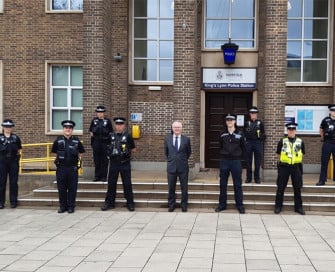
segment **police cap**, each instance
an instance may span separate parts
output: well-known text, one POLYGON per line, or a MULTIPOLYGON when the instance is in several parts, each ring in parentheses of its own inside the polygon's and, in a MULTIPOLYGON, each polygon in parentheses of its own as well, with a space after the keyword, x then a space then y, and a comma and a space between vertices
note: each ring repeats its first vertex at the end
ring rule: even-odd
POLYGON ((14 127, 14 122, 10 119, 4 119, 2 123, 2 127, 14 127))
POLYGON ((335 111, 335 104, 332 104, 328 106, 328 109, 331 111, 335 111))
POLYGON ((115 117, 117 118, 113 118, 113 120, 115 123, 116 124, 124 124, 126 121, 126 119, 122 117, 115 117))
POLYGON ((252 106, 249 110, 249 113, 258 113, 259 111, 257 107, 256 106, 252 106))
POLYGON ((63 127, 68 127, 66 126, 71 127, 73 128, 75 126, 75 122, 71 120, 63 120, 65 121, 61 121, 63 122, 61 123, 63 127))
POLYGON ((235 116, 230 114, 231 113, 228 113, 225 118, 227 120, 236 120, 236 117, 235 116))
POLYGON ((297 123, 291 122, 286 124, 285 125, 288 130, 295 130, 298 125, 297 123))
POLYGON ((106 110, 104 106, 97 106, 96 110, 94 111, 99 112, 105 112, 106 110))

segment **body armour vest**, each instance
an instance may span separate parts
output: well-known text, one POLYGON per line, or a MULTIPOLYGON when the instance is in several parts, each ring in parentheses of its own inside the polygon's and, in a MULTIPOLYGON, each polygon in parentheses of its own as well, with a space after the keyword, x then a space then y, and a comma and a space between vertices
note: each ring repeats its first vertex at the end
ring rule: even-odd
POLYGON ((4 134, 0 134, 0 152, 5 154, 8 157, 13 157, 17 155, 18 151, 18 138, 15 134, 11 134, 10 137, 6 137, 4 134))
POLYGON ((259 120, 255 120, 257 121, 253 122, 249 120, 247 123, 247 125, 245 131, 245 135, 246 139, 254 140, 259 139, 260 139, 261 135, 260 124, 261 126, 261 121, 259 120))
POLYGON ((104 138, 104 139, 108 139, 108 136, 110 132, 108 126, 108 119, 102 119, 96 118, 93 120, 92 129, 92 134, 93 132, 94 136, 98 136, 104 138))
POLYGON ((326 124, 327 122, 327 126, 324 130, 324 138, 330 140, 335 140, 335 120, 330 119, 332 118, 327 117, 325 120, 326 124))
POLYGON ((281 151, 280 158, 280 162, 292 165, 297 164, 301 164, 302 162, 303 155, 302 150, 302 141, 300 138, 296 138, 294 142, 292 142, 286 137, 287 138, 283 138, 283 145, 281 151))
POLYGON ((128 133, 124 132, 121 134, 115 133, 117 132, 112 132, 110 138, 111 136, 111 140, 109 148, 110 158, 112 159, 119 160, 121 161, 130 159, 131 153, 130 149, 129 148, 128 137, 128 133))
POLYGON ((62 136, 57 139, 57 158, 58 162, 62 165, 71 166, 76 166, 78 162, 79 158, 79 152, 78 148, 79 140, 77 137, 72 137, 68 140, 64 137, 62 136))

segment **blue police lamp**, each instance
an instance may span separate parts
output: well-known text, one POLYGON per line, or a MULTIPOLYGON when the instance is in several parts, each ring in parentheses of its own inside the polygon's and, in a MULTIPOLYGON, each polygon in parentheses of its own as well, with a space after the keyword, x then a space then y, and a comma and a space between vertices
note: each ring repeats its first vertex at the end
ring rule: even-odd
POLYGON ((236 57, 236 53, 239 47, 237 44, 233 43, 231 43, 231 39, 229 39, 229 42, 222 45, 221 48, 221 49, 223 52, 224 63, 230 65, 230 64, 234 64, 235 62, 236 57))

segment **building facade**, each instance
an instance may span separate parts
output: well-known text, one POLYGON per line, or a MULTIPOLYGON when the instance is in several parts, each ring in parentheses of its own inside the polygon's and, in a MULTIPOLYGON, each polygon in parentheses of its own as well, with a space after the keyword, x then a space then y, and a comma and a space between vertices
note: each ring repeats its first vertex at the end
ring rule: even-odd
MULTIPOLYGON (((75 131, 88 147, 89 139, 88 128, 97 105, 104 105, 110 118, 122 115, 127 118, 130 132, 135 124, 141 129, 140 139, 136 139, 137 151, 133 164, 136 169, 166 169, 162 143, 174 120, 182 120, 184 133, 191 137, 192 149, 190 164, 193 174, 201 169, 218 167, 219 154, 218 145, 219 131, 223 128, 225 115, 232 112, 238 116, 238 124, 242 125, 248 116, 247 109, 255 104, 260 110, 259 117, 264 121, 267 137, 264 148, 263 175, 275 174, 277 160, 275 149, 277 142, 283 135, 285 121, 293 120, 299 123, 298 134, 306 143, 305 172, 319 172, 321 145, 318 129, 321 119, 328 114, 327 106, 334 102, 334 3, 330 0, 103 0, 54 0, 18 1, 0 0, 0 117, 13 119, 16 125, 16 131, 25 143, 51 142, 61 131, 60 120, 71 118, 77 123, 75 131), (238 46, 235 63, 225 64, 221 45, 232 43, 238 46)), ((93 166, 91 149, 87 148, 88 152, 84 159, 85 173, 90 176, 93 166)))

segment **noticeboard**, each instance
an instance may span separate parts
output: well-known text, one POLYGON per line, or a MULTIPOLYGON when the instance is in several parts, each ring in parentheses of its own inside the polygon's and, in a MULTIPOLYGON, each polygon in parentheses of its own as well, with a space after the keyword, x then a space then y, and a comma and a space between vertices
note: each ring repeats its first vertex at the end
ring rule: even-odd
POLYGON ((320 126, 322 119, 328 116, 329 112, 327 105, 285 105, 285 123, 292 122, 296 122, 298 125, 297 130, 297 134, 303 134, 318 135, 320 126))

